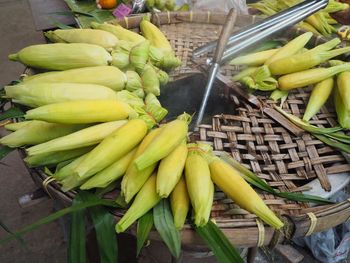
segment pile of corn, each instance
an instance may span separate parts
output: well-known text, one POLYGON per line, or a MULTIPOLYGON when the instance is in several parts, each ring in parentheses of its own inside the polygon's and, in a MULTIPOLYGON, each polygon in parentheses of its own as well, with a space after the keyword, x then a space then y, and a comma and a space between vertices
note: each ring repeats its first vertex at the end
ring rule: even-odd
MULTIPOLYGON (((349 4, 339 2, 334 0, 330 0, 326 8, 323 9, 305 19, 306 20, 298 24, 299 27, 307 31, 320 35, 328 36, 337 31, 332 25, 337 24, 336 20, 332 18, 330 14, 336 12, 345 10, 349 8, 349 4)), ((255 3, 249 4, 250 7, 257 9, 265 15, 270 16, 276 13, 302 2, 301 0, 262 0, 255 3)))
POLYGON ((350 77, 347 71, 350 71, 350 63, 331 59, 341 55, 350 52, 350 47, 339 48, 335 48, 341 41, 337 38, 333 39, 323 44, 317 46, 311 49, 306 49, 305 46, 309 41, 313 34, 309 32, 301 35, 292 40, 284 46, 249 54, 234 59, 229 63, 232 65, 246 66, 240 73, 233 77, 233 80, 240 82, 252 90, 272 91, 271 98, 275 100, 287 98, 289 90, 306 87, 312 85, 313 88, 303 118, 306 123, 316 114, 325 103, 334 90, 335 105, 340 125, 344 128, 350 128, 350 101, 348 101, 349 93, 348 95, 350 77))
POLYGON ((116 91, 126 90, 143 99, 148 94, 160 95, 160 86, 166 84, 169 80, 168 71, 181 65, 181 61, 176 57, 169 42, 160 30, 145 18, 140 24, 142 35, 126 29, 118 25, 91 23, 92 29, 70 29, 49 31, 44 34, 49 40, 57 43, 28 46, 17 53, 9 55, 9 59, 20 62, 30 67, 56 71, 23 78, 23 83, 64 82, 70 82, 102 85, 111 88, 116 91))

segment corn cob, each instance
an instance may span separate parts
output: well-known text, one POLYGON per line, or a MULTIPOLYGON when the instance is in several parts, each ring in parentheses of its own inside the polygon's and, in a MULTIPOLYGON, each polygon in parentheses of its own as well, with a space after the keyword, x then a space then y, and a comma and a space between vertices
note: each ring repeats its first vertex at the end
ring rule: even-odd
POLYGON ((344 128, 350 129, 350 84, 349 86, 350 80, 350 73, 348 72, 344 72, 340 74, 339 74, 337 78, 337 87, 335 90, 335 95, 334 93, 336 110, 339 124, 344 128))
POLYGON ((292 40, 284 46, 282 47, 273 55, 267 60, 265 61, 265 65, 269 65, 273 62, 278 60, 295 54, 305 46, 312 36, 312 32, 308 32, 299 36, 292 40))
POLYGON ((165 157, 169 154, 186 138, 188 129, 188 124, 190 117, 188 114, 184 113, 175 120, 164 125, 160 133, 146 148, 142 154, 135 159, 135 164, 138 170, 141 170, 157 162, 165 157))
POLYGON ((53 123, 49 123, 41 121, 32 121, 32 122, 20 129, 8 135, 1 138, 0 140, 0 144, 6 145, 10 147, 18 147, 26 145, 33 145, 42 143, 53 139, 59 137, 66 135, 84 128, 84 125, 66 125, 53 123))
POLYGON ((315 86, 312 90, 306 109, 303 118, 304 121, 308 122, 320 109, 325 103, 330 95, 332 91, 334 85, 334 81, 333 78, 328 78, 317 84, 315 86))
POLYGON ((66 150, 62 151, 45 153, 32 156, 27 156, 24 160, 29 167, 48 166, 56 165, 56 164, 76 158, 92 150, 94 146, 87 146, 89 147, 84 147, 70 150, 66 150))
POLYGON ((299 23, 298 26, 300 28, 306 31, 312 32, 314 34, 318 36, 322 35, 320 34, 321 33, 317 31, 317 29, 310 24, 304 21, 303 21, 299 23))
POLYGON ((126 75, 121 71, 117 68, 112 66, 99 66, 95 67, 89 67, 74 69, 67 70, 59 72, 48 72, 26 77, 23 79, 23 83, 27 83, 54 82, 60 82, 80 83, 93 84, 105 86, 117 91, 124 89, 127 81, 126 75))
POLYGON ((142 142, 139 146, 133 158, 133 160, 130 164, 122 180, 121 185, 121 192, 126 202, 129 203, 133 197, 134 197, 154 171, 156 164, 150 166, 144 169, 140 170, 137 169, 134 164, 134 160, 143 153, 145 149, 150 143, 154 138, 158 136, 161 130, 160 128, 153 130, 144 138, 142 142))
POLYGON ((332 58, 348 52, 350 52, 350 47, 345 47, 347 48, 342 48, 334 50, 328 51, 314 52, 311 50, 302 54, 298 54, 272 62, 269 66, 270 71, 274 75, 282 75, 302 71, 316 66, 332 58))
POLYGON ((140 24, 140 28, 145 38, 150 41, 151 45, 155 46, 155 47, 160 49, 166 53, 173 53, 173 52, 172 48, 169 42, 165 36, 159 29, 159 28, 144 18, 141 22, 140 24))
POLYGON ((283 225, 279 218, 267 207, 264 202, 254 190, 250 186, 240 175, 239 172, 223 161, 216 157, 212 157, 208 159, 210 169, 211 177, 214 183, 227 195, 236 203, 242 208, 256 215, 268 224, 277 229, 280 229, 283 225))
POLYGON ((12 86, 5 86, 6 97, 11 98, 14 102, 33 107, 43 106, 44 105, 69 101, 82 100, 115 100, 117 97, 116 92, 109 88, 100 85, 90 84, 68 83, 24 83, 12 86))
POLYGON ((20 121, 22 122, 11 123, 4 125, 4 128, 7 130, 12 131, 16 131, 22 128, 28 124, 32 122, 33 121, 20 121))
POLYGON ((304 87, 308 85, 314 84, 322 81, 344 71, 350 70, 350 63, 346 63, 328 68, 319 68, 288 74, 283 76, 278 79, 279 89, 283 90, 287 90, 304 87))
POLYGON ((306 22, 307 22, 319 31, 322 35, 327 36, 329 36, 332 32, 333 31, 332 26, 328 24, 326 19, 323 13, 322 12, 318 12, 306 18, 306 22))
POLYGON ((63 30, 58 28, 57 30, 44 32, 44 34, 49 40, 53 42, 68 43, 84 43, 97 45, 102 47, 106 49, 110 49, 116 46, 118 42, 118 38, 112 34, 108 32, 102 30, 84 29, 67 29, 63 30))
POLYGON ((170 196, 170 201, 172 212, 174 218, 174 222, 175 226, 178 230, 182 229, 186 219, 189 210, 190 202, 187 189, 186 182, 184 178, 185 177, 181 177, 179 181, 176 185, 170 196))
POLYGON ((187 148, 186 141, 183 141, 180 145, 175 148, 168 156, 161 160, 158 170, 157 175, 157 192, 159 196, 163 198, 167 198, 176 185, 180 179, 183 172, 188 152, 187 148))
POLYGON ((266 61, 278 51, 278 49, 269 49, 271 50, 266 50, 241 56, 233 59, 234 60, 231 60, 229 64, 232 65, 240 65, 255 66, 259 66, 263 65, 266 61))
POLYGON ((209 167, 206 161, 197 150, 193 150, 189 149, 188 155, 186 160, 185 169, 185 175, 188 191, 192 206, 194 210, 194 221, 196 226, 204 226, 208 222, 210 215, 210 209, 208 209, 209 205, 211 209, 211 207, 213 200, 213 183, 211 180, 209 167))
POLYGON ((79 177, 83 178, 87 178, 102 170, 113 163, 132 150, 143 138, 147 132, 147 128, 146 124, 143 120, 137 119, 133 119, 128 122, 107 137, 95 148, 89 153, 75 170, 75 173, 79 175, 79 177))
POLYGON ((133 47, 130 51, 129 60, 130 58, 130 63, 135 69, 138 73, 142 73, 145 66, 148 60, 148 56, 150 43, 147 39, 146 41, 140 43, 133 47))
POLYGON ((104 188, 114 181, 122 177, 126 171, 128 166, 131 162, 136 151, 136 149, 134 149, 131 151, 123 157, 112 164, 106 168, 96 174, 87 180, 80 188, 81 189, 85 190, 93 188, 104 188))
POLYGON ((111 65, 115 66, 121 69, 126 69, 129 65, 130 67, 130 52, 133 46, 130 42, 124 41, 120 41, 117 47, 113 49, 112 53, 112 60, 111 65))
POLYGON ((112 59, 111 55, 104 49, 102 47, 90 44, 76 43, 69 44, 63 43, 58 43, 54 44, 49 44, 35 45, 24 48, 17 53, 9 55, 9 60, 18 61, 30 67, 54 70, 64 70, 76 68, 99 66, 104 66, 109 64, 112 59))
POLYGON ((119 25, 114 25, 106 23, 100 24, 92 21, 91 26, 92 28, 97 29, 103 30, 111 33, 115 36, 120 40, 123 40, 128 41, 136 45, 137 44, 142 42, 146 40, 145 39, 144 37, 132 31, 126 29, 119 25))
POLYGON ((151 93, 157 96, 161 95, 160 94, 160 85, 158 77, 156 72, 154 68, 148 65, 146 65, 141 75, 142 82, 143 84, 143 88, 146 93, 147 94, 151 93))
POLYGON ((35 155, 42 154, 59 151, 70 150, 87 146, 94 145, 99 143, 109 135, 114 132, 122 126, 128 122, 126 120, 117 121, 104 123, 95 125, 78 131, 46 142, 41 144, 36 145, 27 149, 28 155, 35 155))
POLYGON ((122 102, 110 100, 96 100, 84 101, 78 100, 80 101, 71 101, 52 104, 43 106, 27 111, 25 115, 25 119, 30 119, 43 120, 51 122, 64 123, 86 123, 105 122, 126 119, 132 111, 131 107, 129 105, 122 102))
POLYGON ((156 205, 161 199, 156 192, 156 176, 154 173, 146 182, 142 187, 138 194, 136 196, 132 204, 124 215, 116 225, 116 232, 119 233, 123 232, 135 222, 135 221, 146 213, 156 205))

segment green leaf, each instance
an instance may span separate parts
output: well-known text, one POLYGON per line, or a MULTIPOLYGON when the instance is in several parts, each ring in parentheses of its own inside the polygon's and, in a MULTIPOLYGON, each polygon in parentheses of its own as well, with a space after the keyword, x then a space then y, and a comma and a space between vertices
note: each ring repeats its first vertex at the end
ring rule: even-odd
POLYGON ((16 107, 13 107, 4 112, 0 114, 0 121, 10 118, 14 118, 23 117, 24 115, 24 114, 20 109, 16 107))
MULTIPOLYGON (((67 214, 84 209, 86 208, 95 206, 100 205, 112 207, 118 207, 118 206, 114 201, 108 200, 99 199, 92 201, 74 205, 56 212, 30 225, 25 227, 18 231, 13 234, 16 236, 21 236, 41 226, 51 222, 67 214)), ((2 244, 8 241, 13 239, 15 237, 12 235, 4 238, 0 240, 0 244, 2 244)))
POLYGON ((11 148, 6 146, 1 146, 0 149, 0 160, 4 158, 5 157, 14 150, 15 150, 15 148, 11 148))
POLYGON ((147 239, 150 232, 153 226, 153 214, 152 210, 151 210, 140 218, 138 221, 137 226, 137 256, 138 256, 144 244, 147 239))
POLYGON ((321 141, 326 144, 333 147, 338 149, 347 153, 350 153, 350 145, 335 141, 330 139, 323 135, 319 134, 313 134, 315 133, 311 134, 321 141))
MULTIPOLYGON (((86 263, 86 234, 85 217, 85 213, 86 209, 81 209, 73 212, 72 213, 70 229, 70 235, 68 251, 68 263, 86 263)), ((81 197, 78 193, 73 201, 73 205, 81 205, 83 202, 81 197)))
MULTIPOLYGON (((118 250, 117 237, 114 230, 115 220, 111 213, 105 208, 101 206, 95 206, 88 209, 94 225, 99 249, 100 261, 101 263, 118 262, 118 250)), ((78 192, 82 198, 83 202, 93 202, 99 200, 95 195, 85 191, 78 192)))
POLYGON ((72 27, 63 23, 56 21, 55 21, 51 24, 53 25, 60 29, 71 29, 75 27, 72 27))
POLYGON ((171 253, 175 258, 179 258, 181 250, 181 240, 179 231, 176 228, 174 224, 173 217, 170 210, 168 201, 165 199, 163 199, 154 207, 153 212, 154 223, 155 227, 163 240, 168 247, 171 253))
POLYGON ((20 242, 21 245, 25 245, 25 241, 20 237, 14 234, 4 222, 0 220, 0 225, 3 229, 20 242))
POLYGON ((338 141, 341 142, 348 144, 350 144, 350 136, 347 135, 342 133, 333 133, 331 134, 323 134, 326 136, 330 138, 338 141))
POLYGON ((221 230, 210 220, 205 226, 201 227, 193 226, 199 235, 207 244, 213 252, 219 263, 244 263, 244 262, 240 255, 238 251, 230 242, 221 230))

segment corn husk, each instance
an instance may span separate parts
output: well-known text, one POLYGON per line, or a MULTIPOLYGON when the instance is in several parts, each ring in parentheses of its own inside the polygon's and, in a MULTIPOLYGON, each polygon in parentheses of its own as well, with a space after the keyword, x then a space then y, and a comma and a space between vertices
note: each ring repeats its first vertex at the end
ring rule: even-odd
POLYGON ((183 228, 189 209, 190 205, 190 201, 186 184, 186 182, 183 175, 175 187, 170 196, 170 201, 172 212, 174 219, 174 224, 176 228, 180 230, 183 228))
POLYGON ((11 131, 15 131, 20 129, 21 128, 22 128, 28 124, 32 122, 33 121, 21 121, 19 122, 9 123, 5 125, 4 126, 5 129, 11 131))
POLYGON ((174 69, 182 64, 181 60, 175 56, 172 52, 168 53, 156 47, 151 45, 149 49, 149 57, 152 64, 160 68, 168 70, 174 69))
POLYGON ((60 82, 80 83, 93 84, 105 86, 117 91, 123 90, 127 82, 127 78, 125 74, 117 68, 112 66, 99 66, 95 67, 89 67, 67 70, 59 72, 48 72, 25 77, 23 80, 24 83, 38 83, 43 82, 48 83, 57 82, 62 83, 60 82))
POLYGON ((149 93, 145 98, 145 104, 148 105, 152 104, 156 105, 161 106, 160 102, 159 101, 155 95, 151 93, 149 93))
POLYGON ((278 81, 272 77, 272 76, 269 70, 268 66, 264 65, 265 66, 260 67, 250 75, 242 78, 240 81, 249 88, 256 90, 258 90, 267 91, 276 89, 278 85, 278 81))
POLYGON ((115 48, 114 49, 111 54, 112 56, 112 60, 111 65, 115 66, 121 69, 123 69, 127 68, 130 64, 130 52, 132 48, 132 44, 129 42, 123 41, 121 41, 117 44, 119 45, 115 48))
POLYGON ((138 73, 134 71, 129 70, 127 71, 126 72, 127 79, 126 90, 133 92, 137 91, 137 94, 134 94, 141 98, 143 98, 145 94, 144 95, 142 80, 138 73))
POLYGON ((150 66, 145 66, 144 70, 141 75, 142 82, 143 84, 143 88, 146 94, 151 93, 157 96, 161 95, 160 94, 160 86, 159 79, 158 79, 156 71, 150 66))
POLYGON ((143 71, 148 60, 149 49, 150 43, 149 41, 144 41, 137 45, 132 48, 130 52, 130 64, 135 68, 138 73, 144 72, 143 71))
POLYGON ((138 106, 138 107, 142 107, 145 105, 142 99, 136 95, 127 90, 123 90, 116 93, 116 99, 119 101, 121 101, 128 104, 133 107, 138 106))
POLYGON ((337 78, 337 86, 335 90, 335 103, 338 120, 339 124, 344 128, 350 129, 350 85, 349 87, 350 80, 350 76, 349 72, 342 72, 337 78))
POLYGON ((240 72, 232 77, 232 80, 235 81, 241 81, 244 77, 248 77, 252 75, 259 67, 249 67, 245 69, 244 69, 240 72))

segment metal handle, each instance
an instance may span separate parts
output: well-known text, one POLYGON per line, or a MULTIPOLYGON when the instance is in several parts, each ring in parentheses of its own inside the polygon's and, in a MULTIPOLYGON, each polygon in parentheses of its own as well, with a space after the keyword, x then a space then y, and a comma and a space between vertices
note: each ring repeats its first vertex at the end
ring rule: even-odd
MULTIPOLYGON (((311 7, 315 12, 320 9, 324 8, 328 4, 328 0, 308 0, 310 1, 305 1, 292 7, 282 11, 263 20, 259 22, 249 26, 243 28, 237 31, 230 37, 228 41, 228 45, 232 45, 233 43, 238 42, 255 34, 269 28, 274 25, 282 23, 286 20, 290 19, 292 17, 299 17, 299 13, 309 9, 311 7), (317 9, 314 9, 317 3, 323 6, 317 9)), ((197 57, 205 53, 212 51, 216 46, 218 41, 214 41, 196 49, 193 53, 193 57, 197 57)), ((306 17, 302 17, 299 21, 304 18, 306 17)))
POLYGON ((218 45, 217 45, 213 59, 213 62, 216 63, 220 61, 226 48, 227 42, 232 32, 235 22, 237 16, 237 12, 232 8, 229 12, 226 18, 226 20, 221 32, 219 39, 218 45))

